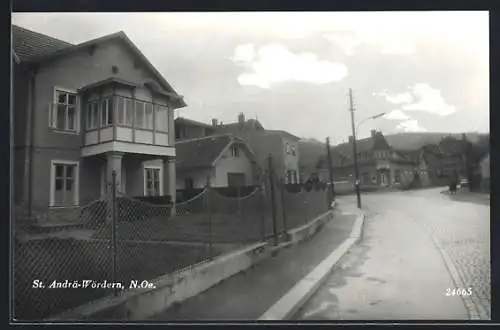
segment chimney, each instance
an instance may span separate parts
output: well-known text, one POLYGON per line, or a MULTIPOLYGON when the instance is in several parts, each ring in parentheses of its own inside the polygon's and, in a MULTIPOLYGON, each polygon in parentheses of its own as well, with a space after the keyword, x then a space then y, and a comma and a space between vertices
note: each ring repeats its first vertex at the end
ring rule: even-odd
POLYGON ((213 127, 217 127, 218 123, 218 120, 214 118, 213 120, 212 118, 212 125, 213 127))
POLYGON ((243 113, 239 113, 238 118, 238 123, 240 124, 244 124, 245 122, 245 115, 243 113))
POLYGON ((371 130, 371 137, 373 138, 377 135, 377 131, 375 130, 371 130))

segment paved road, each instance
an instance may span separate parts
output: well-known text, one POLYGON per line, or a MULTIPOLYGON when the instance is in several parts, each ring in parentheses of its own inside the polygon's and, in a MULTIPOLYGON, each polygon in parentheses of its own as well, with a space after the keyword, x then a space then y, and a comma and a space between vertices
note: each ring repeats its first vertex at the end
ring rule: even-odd
MULTIPOLYGON (((331 319, 349 320, 467 319, 472 315, 486 319, 490 319, 490 301, 489 204, 458 201, 440 193, 441 189, 363 195, 363 207, 367 214, 362 241, 347 254, 326 282, 295 316, 295 320, 308 320, 331 319), (447 290, 458 288, 472 291, 471 297, 463 299, 458 296, 446 296, 447 290), (463 284, 454 284, 457 277, 463 284)), ((340 203, 353 205, 353 197, 339 198, 340 203)))

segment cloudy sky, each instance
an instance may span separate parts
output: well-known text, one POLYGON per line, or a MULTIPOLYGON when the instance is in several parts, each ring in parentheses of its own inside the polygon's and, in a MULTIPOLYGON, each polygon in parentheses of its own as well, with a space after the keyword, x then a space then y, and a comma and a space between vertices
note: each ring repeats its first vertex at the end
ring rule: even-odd
POLYGON ((489 132, 489 27, 487 12, 404 12, 308 13, 304 12, 272 13, 206 13, 13 13, 13 23, 73 43, 78 43, 121 30, 129 36, 179 93, 185 96, 188 107, 180 111, 180 116, 207 122, 214 118, 227 123, 235 121, 240 111, 248 118, 258 118, 266 128, 286 130, 296 135, 324 140, 329 135, 335 144, 345 140, 351 132, 348 91, 352 87, 357 121, 385 112, 379 119, 364 121, 359 127, 359 137, 368 136, 371 129, 380 129, 386 134, 408 131, 453 132, 474 131, 489 132))

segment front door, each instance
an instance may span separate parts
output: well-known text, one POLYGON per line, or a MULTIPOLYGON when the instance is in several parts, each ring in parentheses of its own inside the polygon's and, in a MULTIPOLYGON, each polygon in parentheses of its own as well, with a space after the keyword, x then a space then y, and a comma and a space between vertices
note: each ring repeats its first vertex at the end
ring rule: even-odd
POLYGON ((381 172, 380 175, 380 183, 382 186, 386 186, 388 183, 387 173, 383 172, 381 172))
POLYGON ((76 164, 54 164, 55 179, 54 186, 54 199, 53 204, 56 206, 71 206, 75 204, 76 189, 75 185, 76 177, 76 164))
POLYGON ((159 196, 161 195, 160 186, 160 169, 158 168, 145 168, 145 196, 159 196))
POLYGON ((228 178, 228 186, 231 187, 240 187, 245 186, 245 174, 243 173, 229 173, 227 174, 228 178))

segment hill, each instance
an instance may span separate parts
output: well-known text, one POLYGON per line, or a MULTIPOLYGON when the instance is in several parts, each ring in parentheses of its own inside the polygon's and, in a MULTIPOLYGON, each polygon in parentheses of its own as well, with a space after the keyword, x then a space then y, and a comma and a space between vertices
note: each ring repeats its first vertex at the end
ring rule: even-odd
POLYGON ((324 155, 326 152, 326 144, 314 139, 301 139, 298 144, 299 152, 299 165, 301 169, 307 172, 313 171, 320 156, 324 155))
MULTIPOLYGON (((457 139, 462 139, 462 133, 446 133, 422 132, 420 133, 401 133, 397 134, 387 135, 385 137, 390 146, 395 149, 404 150, 415 150, 420 148, 425 145, 430 144, 437 144, 443 137, 450 136, 457 139)), ((472 132, 470 133, 466 133, 466 136, 469 141, 473 143, 477 143, 482 136, 486 136, 488 134, 472 132)))

